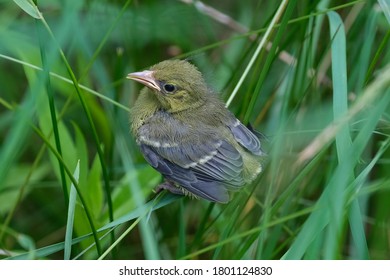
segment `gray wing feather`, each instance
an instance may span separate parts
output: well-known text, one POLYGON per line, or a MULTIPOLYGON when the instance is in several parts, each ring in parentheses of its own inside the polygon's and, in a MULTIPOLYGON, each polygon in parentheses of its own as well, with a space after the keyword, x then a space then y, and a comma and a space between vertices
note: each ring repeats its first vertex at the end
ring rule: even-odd
POLYGON ((236 119, 235 123, 232 123, 229 127, 234 137, 238 143, 252 153, 259 156, 263 154, 263 153, 261 149, 261 144, 259 138, 249 129, 239 121, 236 119))

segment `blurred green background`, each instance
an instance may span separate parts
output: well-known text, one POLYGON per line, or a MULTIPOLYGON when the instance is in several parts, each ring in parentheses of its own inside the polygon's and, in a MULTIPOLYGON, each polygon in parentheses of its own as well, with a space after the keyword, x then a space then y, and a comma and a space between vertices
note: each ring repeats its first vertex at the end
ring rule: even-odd
POLYGON ((169 0, 129 1, 1 0, 0 8, 0 258, 19 259, 359 259, 390 259, 390 89, 390 9, 389 1, 343 1, 335 0, 293 1, 179 1, 169 0), (141 86, 124 78, 128 73, 145 69, 156 63, 169 58, 186 58, 199 67, 211 87, 226 101, 239 84, 239 89, 229 108, 239 118, 267 136, 263 143, 267 156, 265 169, 256 182, 235 194, 230 204, 222 205, 179 197, 166 193, 157 196, 151 191, 163 178, 147 165, 130 134, 128 115, 141 86), (256 50, 265 33, 268 40, 257 56, 256 50), (272 20, 278 9, 283 11, 275 26, 272 20), (247 69, 248 74, 240 85, 240 79, 247 69))

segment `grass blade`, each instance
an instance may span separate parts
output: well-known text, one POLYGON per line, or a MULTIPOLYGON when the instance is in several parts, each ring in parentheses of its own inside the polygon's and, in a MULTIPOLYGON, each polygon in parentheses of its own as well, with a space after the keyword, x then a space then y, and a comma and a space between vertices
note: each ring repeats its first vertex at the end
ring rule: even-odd
MULTIPOLYGON (((54 96, 53 89, 51 85, 49 71, 50 66, 48 64, 46 53, 47 51, 45 47, 44 42, 45 38, 43 36, 41 28, 36 20, 36 25, 39 39, 41 59, 43 68, 43 78, 45 82, 46 90, 48 97, 49 106, 50 110, 50 114, 55 141, 56 148, 60 156, 62 157, 61 139, 59 133, 57 122, 57 117, 54 100, 54 96)), ((62 187, 65 200, 65 204, 69 203, 68 191, 66 185, 65 172, 64 168, 59 160, 58 162, 60 173, 62 187)))
MULTIPOLYGON (((333 92, 333 110, 334 122, 338 122, 348 111, 348 100, 346 56, 346 45, 344 25, 339 15, 334 12, 328 12, 328 16, 330 28, 330 36, 332 40, 331 50, 333 92)), ((344 218, 344 209, 346 200, 345 195, 345 190, 348 185, 354 176, 353 171, 353 165, 348 168, 349 172, 338 178, 329 194, 328 200, 330 212, 330 221, 326 236, 325 251, 325 259, 335 259, 337 255, 339 243, 342 235, 344 218)), ((343 165, 343 161, 349 160, 348 156, 348 152, 351 146, 352 142, 349 130, 349 125, 347 121, 340 129, 335 138, 337 156, 339 165, 343 165)))
MULTIPOLYGON (((66 228, 66 231, 64 245, 64 260, 70 260, 72 244, 72 236, 74 220, 75 208, 76 204, 77 192, 75 187, 72 182, 70 189, 69 201, 68 212, 66 228)), ((73 175, 76 181, 78 182, 80 173, 80 161, 78 161, 73 175)))
POLYGON ((31 0, 13 0, 15 4, 16 4, 24 11, 31 16, 37 19, 41 19, 42 17, 42 16, 35 4, 33 4, 31 0))
POLYGON ((388 0, 378 0, 378 1, 383 12, 390 26, 390 1, 388 0))
POLYGON ((265 44, 269 38, 271 32, 277 23, 279 19, 282 15, 288 3, 288 0, 283 0, 273 18, 265 33, 260 42, 245 70, 240 78, 233 91, 226 103, 226 107, 230 107, 229 106, 240 88, 244 80, 252 67, 258 56, 261 50, 263 50, 265 46, 265 44))

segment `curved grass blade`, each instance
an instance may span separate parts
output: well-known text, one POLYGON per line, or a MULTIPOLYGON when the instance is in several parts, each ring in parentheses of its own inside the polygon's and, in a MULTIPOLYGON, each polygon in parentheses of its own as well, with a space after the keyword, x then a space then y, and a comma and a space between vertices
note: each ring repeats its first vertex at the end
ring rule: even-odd
POLYGON ((380 6, 390 26, 390 1, 388 0, 378 0, 380 6))
MULTIPOLYGON (((350 162, 353 166, 346 167, 347 172, 337 178, 337 182, 328 186, 333 188, 329 193, 328 202, 330 212, 330 218, 325 239, 324 252, 325 259, 335 259, 337 256, 338 248, 342 235, 344 216, 343 214, 346 200, 345 193, 345 189, 354 177, 354 167, 355 163, 350 161, 348 157, 348 152, 352 144, 349 126, 347 121, 340 129, 335 138, 337 156, 339 165, 345 161, 350 162)), ((333 110, 334 122, 338 122, 343 116, 347 114, 348 110, 347 68, 346 55, 346 38, 344 25, 339 15, 334 12, 328 12, 328 16, 330 28, 330 36, 332 40, 331 49, 333 93, 333 110)))
MULTIPOLYGON (((69 201, 68 212, 66 228, 66 231, 64 245, 64 260, 69 260, 71 255, 72 240, 72 236, 74 220, 76 201, 77 195, 77 191, 73 183, 72 182, 70 189, 69 201)), ((76 168, 73 175, 75 179, 78 183, 79 179, 80 171, 80 159, 77 163, 76 168)))
POLYGON ((271 32, 282 15, 288 3, 288 0, 283 0, 273 18, 265 33, 260 42, 251 59, 243 73, 229 98, 226 103, 226 107, 230 107, 229 106, 240 88, 244 80, 252 67, 260 52, 265 46, 265 44, 269 38, 271 32))
POLYGON ((372 60, 371 61, 370 65, 365 77, 365 83, 368 83, 369 79, 371 78, 377 64, 380 59, 382 54, 386 49, 387 43, 389 42, 390 38, 390 29, 389 29, 384 37, 375 53, 375 54, 372 60))
POLYGON ((31 16, 37 19, 41 19, 42 17, 42 16, 36 5, 31 2, 33 1, 25 0, 13 0, 14 3, 18 5, 21 9, 31 16))
MULTIPOLYGON (((42 31, 36 20, 36 27, 38 35, 41 58, 43 69, 43 78, 45 82, 46 90, 48 98, 50 113, 56 148, 62 158, 62 153, 61 142, 57 122, 56 107, 55 109, 54 96, 53 89, 51 85, 49 71, 49 65, 47 60, 46 51, 47 51, 44 44, 45 39, 42 33, 42 31)), ((65 200, 65 204, 68 204, 69 202, 68 192, 66 183, 64 167, 61 164, 59 160, 58 162, 59 168, 62 188, 65 200)))

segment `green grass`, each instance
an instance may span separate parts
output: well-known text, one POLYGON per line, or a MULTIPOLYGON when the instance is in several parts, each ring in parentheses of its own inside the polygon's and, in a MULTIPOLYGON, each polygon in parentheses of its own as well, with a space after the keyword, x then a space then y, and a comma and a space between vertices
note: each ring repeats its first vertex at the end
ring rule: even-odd
POLYGON ((178 1, 78 1, 42 1, 0 1, 0 141, 0 259, 390 259, 390 52, 390 12, 383 1, 295 1, 205 1, 208 9, 178 1), (219 93, 239 119, 252 125, 267 136, 262 142, 267 155, 263 173, 253 184, 234 194, 231 203, 223 205, 180 197, 167 193, 156 195, 151 191, 161 180, 161 176, 146 164, 130 133, 128 115, 140 89, 139 85, 124 78, 129 72, 143 70, 156 63, 173 57, 191 59, 204 74, 211 87, 219 93))

